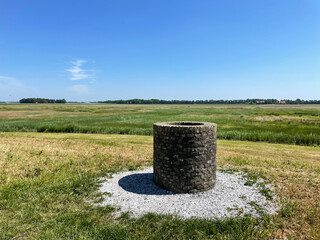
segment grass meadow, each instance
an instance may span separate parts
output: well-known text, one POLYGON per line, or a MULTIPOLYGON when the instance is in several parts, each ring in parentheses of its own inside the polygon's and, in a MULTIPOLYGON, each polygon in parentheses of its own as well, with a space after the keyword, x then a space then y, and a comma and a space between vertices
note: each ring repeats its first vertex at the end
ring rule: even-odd
POLYGON ((320 239, 320 175, 319 118, 320 106, 233 106, 227 105, 217 106, 159 105, 155 106, 123 105, 55 105, 38 105, 2 104, 0 108, 0 239, 320 239), (264 214, 259 218, 254 218, 249 215, 229 218, 222 220, 196 219, 181 220, 172 215, 158 215, 150 213, 136 220, 128 215, 114 216, 115 209, 111 206, 101 207, 92 204, 102 202, 104 196, 97 191, 102 177, 109 177, 113 173, 124 170, 131 170, 152 165, 153 142, 152 135, 152 122, 170 120, 191 120, 217 122, 219 135, 217 158, 217 165, 229 171, 244 171, 252 179, 262 178, 273 185, 281 208, 277 214, 272 216, 264 214))
POLYGON ((15 131, 24 132, 54 132, 77 133, 127 134, 136 135, 152 135, 153 131, 152 126, 154 122, 165 121, 178 121, 182 120, 216 122, 219 125, 218 138, 225 139, 255 141, 262 141, 276 143, 282 143, 313 146, 320 145, 320 105, 264 105, 123 105, 101 104, 24 104, 4 104, 0 106, 0 131, 9 132, 15 131))

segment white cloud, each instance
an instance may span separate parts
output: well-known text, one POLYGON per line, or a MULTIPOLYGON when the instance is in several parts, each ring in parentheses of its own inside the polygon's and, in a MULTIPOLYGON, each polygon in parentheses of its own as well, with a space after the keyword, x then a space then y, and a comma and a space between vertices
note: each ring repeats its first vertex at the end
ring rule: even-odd
POLYGON ((0 75, 0 99, 1 101, 6 100, 10 101, 14 100, 18 100, 18 99, 23 97, 32 95, 37 93, 37 89, 27 86, 22 82, 13 77, 6 76, 0 75))
POLYGON ((65 69, 66 71, 70 73, 70 80, 73 81, 87 79, 94 79, 95 70, 91 69, 85 69, 81 66, 86 63, 88 62, 85 60, 77 59, 79 60, 73 61, 71 62, 72 66, 71 68, 65 69))
POLYGON ((77 95, 88 95, 92 92, 91 91, 87 85, 78 84, 76 85, 71 86, 67 89, 71 92, 77 95))
POLYGON ((4 76, 0 76, 0 85, 3 86, 9 86, 16 87, 25 88, 25 86, 20 82, 14 78, 12 77, 4 76))

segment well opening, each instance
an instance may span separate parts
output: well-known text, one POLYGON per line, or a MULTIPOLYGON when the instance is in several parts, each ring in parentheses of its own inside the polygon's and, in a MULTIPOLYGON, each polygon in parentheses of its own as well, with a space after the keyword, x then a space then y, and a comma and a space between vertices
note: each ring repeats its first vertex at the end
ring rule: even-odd
POLYGON ((198 122, 172 122, 171 125, 180 126, 199 126, 204 125, 204 123, 198 122))
POLYGON ((214 187, 216 180, 216 153, 217 125, 213 123, 199 122, 186 122, 167 122, 154 124, 154 160, 153 164, 154 170, 154 182, 158 186, 171 191, 181 193, 189 193, 209 190, 214 187))

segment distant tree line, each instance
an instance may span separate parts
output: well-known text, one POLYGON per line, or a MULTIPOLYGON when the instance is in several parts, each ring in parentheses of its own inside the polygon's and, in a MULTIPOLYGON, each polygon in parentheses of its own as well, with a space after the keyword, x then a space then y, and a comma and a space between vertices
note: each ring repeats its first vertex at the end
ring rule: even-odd
POLYGON ((21 103, 66 103, 66 100, 64 99, 54 99, 38 98, 24 98, 18 101, 21 103))
POLYGON ((97 103, 102 103, 125 104, 320 104, 320 100, 300 100, 302 99, 290 100, 286 99, 282 100, 272 99, 251 99, 229 100, 170 100, 148 99, 149 100, 142 99, 131 99, 127 100, 112 100, 100 101, 97 103))

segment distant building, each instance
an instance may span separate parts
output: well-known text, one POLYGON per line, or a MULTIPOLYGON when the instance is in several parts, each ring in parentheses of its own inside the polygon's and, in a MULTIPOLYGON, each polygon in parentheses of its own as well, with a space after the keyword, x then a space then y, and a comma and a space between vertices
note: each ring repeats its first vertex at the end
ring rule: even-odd
POLYGON ((264 104, 266 102, 264 101, 256 101, 256 104, 264 104))
POLYGON ((282 100, 277 102, 279 104, 286 104, 286 101, 282 100))

